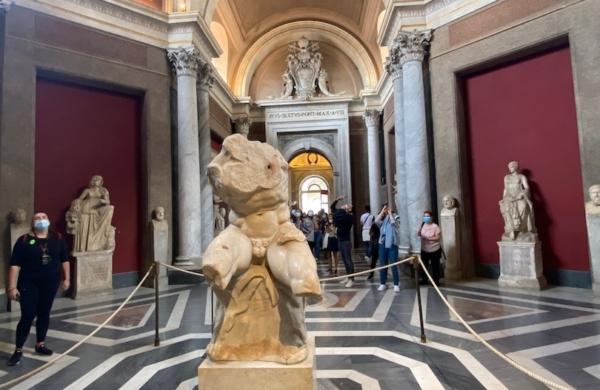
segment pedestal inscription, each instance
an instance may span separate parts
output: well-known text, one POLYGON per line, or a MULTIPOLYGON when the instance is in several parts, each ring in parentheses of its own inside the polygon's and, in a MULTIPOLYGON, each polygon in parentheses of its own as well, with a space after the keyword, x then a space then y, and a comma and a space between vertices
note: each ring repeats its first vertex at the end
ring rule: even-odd
POLYGON ((94 294, 107 293, 112 292, 112 262, 113 250, 108 250, 104 251, 84 252, 72 252, 75 259, 75 282, 73 298, 80 298, 94 294))

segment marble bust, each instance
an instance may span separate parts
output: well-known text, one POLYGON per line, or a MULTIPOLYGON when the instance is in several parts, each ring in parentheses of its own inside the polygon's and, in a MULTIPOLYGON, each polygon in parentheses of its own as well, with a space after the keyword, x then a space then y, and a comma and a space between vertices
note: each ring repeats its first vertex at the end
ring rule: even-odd
MULTIPOLYGON (((163 206, 158 206, 153 211, 153 217, 151 222, 152 236, 152 247, 153 261, 168 263, 169 226, 167 221, 165 218, 165 210, 163 206)), ((162 274, 165 272, 159 272, 162 274)))
POLYGON ((289 365, 302 362, 309 356, 305 319, 305 300, 317 302, 321 300, 321 291, 314 258, 303 234, 291 223, 288 206, 288 165, 282 155, 270 145, 247 139, 241 135, 235 134, 225 138, 221 151, 208 166, 208 173, 216 195, 228 204, 238 217, 211 242, 202 257, 202 271, 213 288, 218 300, 213 339, 207 348, 207 353, 211 361, 270 361, 289 365))
POLYGON ((527 178, 519 172, 519 165, 517 161, 512 161, 508 163, 509 174, 504 177, 504 184, 503 199, 499 201, 500 211, 504 220, 504 233, 502 237, 502 241, 514 241, 535 242, 537 239, 535 226, 533 205, 531 200, 529 184, 527 178))
POLYGON ((594 184, 589 189, 589 193, 590 201, 586 202, 585 208, 587 214, 596 214, 600 215, 600 184, 594 184))
POLYGON ((442 203, 443 207, 441 211, 441 216, 452 216, 456 215, 458 211, 457 207, 456 200, 454 197, 447 195, 442 198, 442 203))
POLYGON ((152 223, 155 230, 168 230, 168 224, 166 220, 165 219, 165 210, 162 206, 158 206, 153 210, 153 214, 152 223))
POLYGON ((10 213, 10 229, 11 247, 11 251, 17 239, 23 235, 29 233, 31 230, 31 226, 27 218, 27 214, 25 210, 21 208, 17 208, 10 213))

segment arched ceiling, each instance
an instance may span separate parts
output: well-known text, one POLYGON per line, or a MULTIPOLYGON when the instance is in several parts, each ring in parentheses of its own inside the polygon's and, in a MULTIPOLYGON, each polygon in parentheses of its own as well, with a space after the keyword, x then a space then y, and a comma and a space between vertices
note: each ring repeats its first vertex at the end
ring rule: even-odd
POLYGON ((377 20, 384 7, 382 0, 219 0, 211 19, 221 24, 227 30, 229 54, 229 62, 227 76, 227 81, 234 93, 243 96, 248 90, 252 73, 258 65, 252 65, 254 55, 260 54, 257 62, 266 57, 265 48, 260 46, 268 42, 271 44, 274 38, 264 39, 274 31, 278 32, 277 45, 272 45, 270 49, 275 50, 285 42, 290 43, 303 35, 297 28, 298 23, 307 22, 331 26, 325 29, 321 28, 319 34, 307 30, 307 38, 320 40, 308 35, 319 35, 324 31, 330 37, 323 37, 322 41, 336 44, 339 49, 346 52, 359 70, 363 78, 362 83, 366 88, 372 88, 383 71, 380 49, 377 43, 377 20), (338 38, 344 36, 343 40, 338 38))

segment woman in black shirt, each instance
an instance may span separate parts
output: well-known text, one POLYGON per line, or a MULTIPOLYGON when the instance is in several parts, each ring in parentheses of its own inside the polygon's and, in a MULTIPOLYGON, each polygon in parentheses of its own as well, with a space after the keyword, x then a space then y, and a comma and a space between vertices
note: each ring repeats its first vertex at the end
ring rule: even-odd
POLYGON ((45 213, 36 213, 32 219, 32 232, 22 236, 16 241, 10 262, 8 295, 9 299, 19 300, 21 308, 21 318, 17 326, 16 337, 16 349, 7 364, 11 366, 19 364, 22 354, 22 349, 30 330, 33 321, 37 316, 36 327, 37 342, 35 348, 36 352, 43 355, 51 355, 53 352, 45 346, 45 339, 49 324, 50 311, 59 286, 60 272, 62 268, 64 278, 60 286, 65 290, 69 288, 69 266, 67 245, 60 235, 49 232, 50 221, 45 213))

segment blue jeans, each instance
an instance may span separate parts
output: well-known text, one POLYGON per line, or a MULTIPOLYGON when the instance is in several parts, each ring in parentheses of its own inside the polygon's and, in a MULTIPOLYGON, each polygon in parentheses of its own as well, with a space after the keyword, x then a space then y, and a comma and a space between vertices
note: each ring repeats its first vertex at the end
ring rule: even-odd
MULTIPOLYGON (((385 248, 383 244, 379 244, 379 256, 380 266, 384 266, 396 262, 398 259, 398 247, 395 245, 389 248, 385 248)), ((395 267, 391 267, 393 282, 395 286, 399 286, 399 277, 398 266, 393 266, 395 267)), ((386 284, 387 280, 387 269, 381 269, 380 272, 380 284, 386 284)))
POLYGON ((314 253, 313 253, 316 259, 320 259, 322 246, 323 242, 323 236, 321 231, 315 231, 314 236, 314 241, 315 245, 314 249, 314 253))

